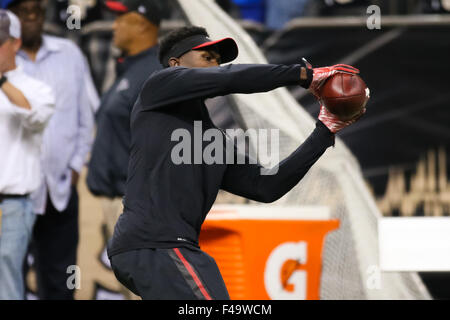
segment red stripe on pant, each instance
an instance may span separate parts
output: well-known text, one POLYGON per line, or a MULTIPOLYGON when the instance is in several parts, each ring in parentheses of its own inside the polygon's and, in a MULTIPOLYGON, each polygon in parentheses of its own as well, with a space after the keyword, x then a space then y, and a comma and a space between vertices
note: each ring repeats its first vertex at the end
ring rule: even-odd
POLYGON ((206 300, 212 300, 211 296, 208 293, 200 280, 190 264, 189 263, 183 256, 178 248, 173 249, 175 253, 180 259, 187 270, 194 280, 196 284, 199 288, 206 300))

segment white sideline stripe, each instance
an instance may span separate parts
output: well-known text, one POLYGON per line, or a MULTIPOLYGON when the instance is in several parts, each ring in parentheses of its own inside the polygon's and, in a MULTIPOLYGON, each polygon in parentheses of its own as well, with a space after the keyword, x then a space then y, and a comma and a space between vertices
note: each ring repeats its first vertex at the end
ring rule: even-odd
POLYGON ((382 271, 402 271, 400 272, 419 271, 423 272, 430 271, 450 271, 450 217, 430 217, 390 218, 381 218, 379 221, 379 240, 380 266, 382 271))
POLYGON ((297 220, 329 220, 331 217, 329 207, 323 206, 274 206, 252 205, 214 205, 207 216, 206 220, 297 220))

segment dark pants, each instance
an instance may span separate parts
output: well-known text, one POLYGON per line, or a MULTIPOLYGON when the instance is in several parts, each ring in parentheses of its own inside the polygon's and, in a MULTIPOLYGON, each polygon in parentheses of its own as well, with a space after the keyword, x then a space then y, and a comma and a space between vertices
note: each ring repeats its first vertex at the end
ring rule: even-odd
POLYGON ((76 187, 72 187, 71 196, 67 208, 62 212, 57 211, 48 197, 45 215, 38 215, 36 222, 34 226, 31 250, 34 257, 34 264, 37 276, 38 298, 44 300, 74 300, 74 289, 68 289, 67 280, 73 273, 68 272, 68 267, 76 265, 77 257, 77 251, 79 236, 78 207, 78 195, 76 187))
POLYGON ((125 252, 111 257, 111 266, 118 280, 131 291, 145 300, 230 300, 229 295, 219 270, 213 258, 201 250, 193 250, 185 248, 172 248, 170 249, 142 249, 125 252))

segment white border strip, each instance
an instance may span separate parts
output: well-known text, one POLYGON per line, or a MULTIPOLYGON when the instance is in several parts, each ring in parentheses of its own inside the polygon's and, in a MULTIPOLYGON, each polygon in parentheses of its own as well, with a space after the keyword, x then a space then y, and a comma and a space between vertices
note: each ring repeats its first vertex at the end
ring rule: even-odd
POLYGON ((331 217, 329 207, 323 206, 290 206, 258 205, 214 205, 206 219, 209 220, 297 220, 329 220, 331 217))
POLYGON ((383 218, 379 220, 379 232, 380 266, 383 271, 450 271, 450 217, 416 217, 408 218, 401 217, 397 218, 383 218))

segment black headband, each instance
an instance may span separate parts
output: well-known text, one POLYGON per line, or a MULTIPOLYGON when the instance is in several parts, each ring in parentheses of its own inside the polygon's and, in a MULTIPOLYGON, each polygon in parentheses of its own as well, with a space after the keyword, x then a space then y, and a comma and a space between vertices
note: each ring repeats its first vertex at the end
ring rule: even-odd
POLYGON ((174 45, 164 57, 163 62, 163 67, 168 67, 170 58, 174 57, 175 58, 179 58, 186 53, 190 51, 194 48, 202 44, 207 43, 213 41, 207 37, 203 35, 196 35, 187 38, 174 45))

